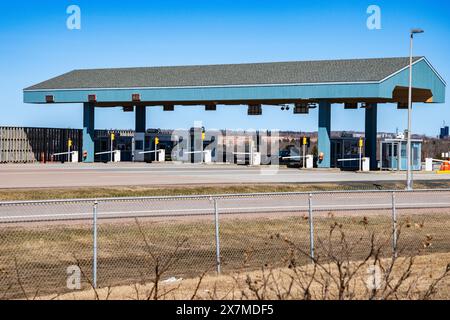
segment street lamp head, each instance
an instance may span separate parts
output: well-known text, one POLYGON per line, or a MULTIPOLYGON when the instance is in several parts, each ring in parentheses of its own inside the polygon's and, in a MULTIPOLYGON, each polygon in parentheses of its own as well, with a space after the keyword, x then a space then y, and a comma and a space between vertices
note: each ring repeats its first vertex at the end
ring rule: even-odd
POLYGON ((424 33, 424 30, 422 29, 412 29, 411 31, 411 35, 415 34, 424 33))

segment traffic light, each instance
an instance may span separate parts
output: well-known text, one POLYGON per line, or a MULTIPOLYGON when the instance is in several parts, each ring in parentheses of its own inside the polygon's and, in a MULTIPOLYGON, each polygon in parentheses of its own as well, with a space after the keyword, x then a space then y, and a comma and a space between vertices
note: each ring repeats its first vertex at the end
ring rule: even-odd
POLYGON ((217 108, 216 104, 206 104, 205 107, 205 111, 216 111, 217 109, 217 108))
POLYGON ((159 145, 159 141, 160 142, 158 137, 155 137, 155 146, 159 145))
POLYGON ((202 141, 205 141, 206 139, 206 130, 204 126, 202 127, 201 128, 201 133, 202 131, 201 137, 202 141))
POLYGON ((348 102, 344 104, 344 109, 358 109, 358 103, 348 102))
POLYGON ((408 109, 409 105, 409 103, 407 102, 398 102, 397 107, 397 109, 408 109))
POLYGON ((69 139, 68 142, 68 147, 72 147, 73 146, 73 142, 72 139, 69 139))
POLYGON ((359 141, 359 148, 363 148, 364 142, 362 138, 360 138, 359 141))
POLYGON ((262 115, 262 108, 261 104, 255 104, 251 105, 248 105, 248 115, 262 115))
POLYGON ((311 144, 311 140, 310 137, 308 137, 304 136, 301 141, 301 144, 307 147, 308 148, 309 148, 311 144))
POLYGON ((294 114, 308 114, 309 112, 309 108, 308 104, 304 103, 296 103, 294 107, 294 114))
POLYGON ((111 133, 111 141, 114 141, 115 139, 115 134, 113 133, 111 133))

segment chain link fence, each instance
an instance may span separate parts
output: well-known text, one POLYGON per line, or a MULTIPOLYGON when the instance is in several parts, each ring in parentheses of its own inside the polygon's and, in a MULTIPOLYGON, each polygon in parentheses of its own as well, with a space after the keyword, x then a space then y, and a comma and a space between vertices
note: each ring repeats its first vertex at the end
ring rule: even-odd
POLYGON ((411 255, 450 252, 450 190, 419 190, 415 191, 384 191, 244 194, 228 195, 161 197, 9 202, 0 203, 0 299, 31 299, 38 296, 50 297, 80 289, 149 283, 174 278, 193 278, 204 274, 244 272, 264 268, 282 268, 291 265, 292 246, 302 253, 294 263, 308 264, 314 259, 331 259, 329 252, 338 248, 337 253, 355 261, 363 259, 375 243, 384 248, 383 255, 411 255))

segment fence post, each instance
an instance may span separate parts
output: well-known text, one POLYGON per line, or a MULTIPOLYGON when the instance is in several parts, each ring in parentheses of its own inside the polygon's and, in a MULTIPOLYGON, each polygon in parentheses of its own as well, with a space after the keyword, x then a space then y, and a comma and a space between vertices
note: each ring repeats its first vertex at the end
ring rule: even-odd
POLYGON ((310 255, 313 260, 314 260, 314 229, 313 216, 312 199, 312 195, 310 192, 309 197, 309 219, 310 237, 310 255))
POLYGON ((92 276, 92 283, 95 289, 96 287, 97 289, 97 212, 98 202, 99 201, 95 200, 93 208, 93 255, 92 276))
POLYGON ((393 253, 394 257, 397 257, 397 221, 396 202, 396 195, 394 191, 392 193, 392 226, 393 230, 392 231, 393 235, 392 240, 392 245, 393 253))
POLYGON ((216 251, 216 262, 217 274, 221 275, 221 266, 220 247, 220 243, 219 224, 219 213, 218 208, 217 199, 214 199, 214 204, 215 224, 215 231, 216 251))

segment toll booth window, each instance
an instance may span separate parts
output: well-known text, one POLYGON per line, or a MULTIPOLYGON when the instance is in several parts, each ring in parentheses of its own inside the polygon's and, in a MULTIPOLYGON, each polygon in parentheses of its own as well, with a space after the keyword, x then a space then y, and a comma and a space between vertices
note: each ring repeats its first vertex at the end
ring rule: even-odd
POLYGON ((419 145, 417 143, 413 143, 412 146, 412 162, 414 166, 418 166, 419 164, 419 158, 420 160, 419 151, 419 145))
POLYGON ((356 141, 344 141, 344 155, 346 156, 350 156, 357 155, 358 153, 358 146, 356 141))
POLYGON ((402 145, 401 156, 402 157, 406 157, 406 145, 402 145))
POLYGON ((135 143, 135 149, 139 150, 143 150, 143 141, 141 140, 136 140, 135 143))

